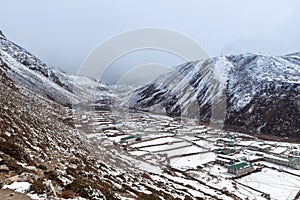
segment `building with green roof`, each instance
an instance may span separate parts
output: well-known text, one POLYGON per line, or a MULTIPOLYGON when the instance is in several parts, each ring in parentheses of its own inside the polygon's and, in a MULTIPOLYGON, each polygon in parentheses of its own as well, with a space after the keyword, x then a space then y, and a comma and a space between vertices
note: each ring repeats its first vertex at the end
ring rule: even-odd
POLYGON ((295 151, 290 151, 292 152, 288 155, 289 165, 289 166, 295 169, 300 169, 300 151, 298 150, 293 150, 295 151))
POLYGON ((241 160, 231 165, 228 165, 228 172, 236 175, 242 175, 248 173, 248 172, 252 172, 254 169, 252 165, 249 161, 245 160, 241 160))

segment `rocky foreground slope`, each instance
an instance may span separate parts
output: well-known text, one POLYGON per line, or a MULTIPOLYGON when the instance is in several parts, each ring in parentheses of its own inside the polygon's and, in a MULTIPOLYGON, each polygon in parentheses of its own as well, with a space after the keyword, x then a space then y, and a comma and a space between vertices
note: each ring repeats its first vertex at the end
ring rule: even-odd
POLYGON ((250 133, 259 133, 268 134, 285 137, 295 137, 299 138, 300 128, 300 53, 295 53, 284 56, 273 56, 273 57, 257 54, 247 54, 227 56, 223 56, 209 59, 202 62, 190 62, 177 67, 172 71, 163 75, 151 83, 135 91, 132 95, 130 101, 131 108, 149 111, 162 111, 157 109, 157 106, 169 115, 178 116, 186 116, 194 118, 200 118, 200 122, 224 121, 225 128, 232 130, 250 133), (216 114, 212 114, 212 109, 217 109, 216 114))

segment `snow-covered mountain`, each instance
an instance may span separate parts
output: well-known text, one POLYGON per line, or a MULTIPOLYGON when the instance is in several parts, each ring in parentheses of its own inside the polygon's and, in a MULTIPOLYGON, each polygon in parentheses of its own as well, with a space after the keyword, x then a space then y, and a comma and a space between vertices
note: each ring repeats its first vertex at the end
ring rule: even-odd
POLYGON ((38 58, 33 55, 23 48, 8 40, 1 32, 0 35, 0 63, 3 64, 0 70, 4 71, 15 83, 40 95, 64 105, 78 104, 87 102, 91 103, 95 103, 99 106, 107 106, 110 98, 110 93, 107 88, 107 86, 97 82, 96 81, 86 77, 80 77, 73 75, 68 75, 60 71, 50 67, 38 58))
POLYGON ((200 117, 201 122, 209 122, 212 115, 212 109, 219 108, 219 115, 224 113, 225 124, 225 128, 233 130, 254 133, 260 133, 271 134, 281 136, 299 136, 300 130, 300 52, 283 56, 268 56, 260 54, 246 54, 216 57, 201 61, 190 62, 179 66, 173 70, 163 75, 151 83, 143 87, 136 90, 132 95, 130 101, 131 108, 150 111, 155 111, 157 105, 162 106, 168 115, 195 117, 200 117))

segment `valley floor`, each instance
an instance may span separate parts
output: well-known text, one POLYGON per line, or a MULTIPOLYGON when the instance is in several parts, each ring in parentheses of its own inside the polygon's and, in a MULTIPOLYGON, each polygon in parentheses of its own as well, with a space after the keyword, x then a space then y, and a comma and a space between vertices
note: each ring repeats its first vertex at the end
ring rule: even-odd
MULTIPOLYGON (((58 180, 66 185, 75 181, 77 175, 81 174, 85 177, 90 177, 92 170, 96 175, 101 174, 99 178, 101 191, 114 193, 116 198, 130 200, 160 197, 164 199, 185 199, 189 197, 193 199, 241 200, 248 199, 274 199, 281 200, 294 199, 299 195, 300 175, 300 144, 262 140, 256 137, 236 132, 228 132, 214 129, 190 119, 179 120, 165 116, 141 112, 115 111, 88 111, 78 108, 65 112, 64 119, 70 119, 79 132, 84 134, 90 149, 90 155, 82 155, 98 160, 94 169, 84 164, 79 165, 74 156, 71 162, 67 155, 61 157, 62 161, 58 171, 56 181, 50 179, 48 183, 55 184, 58 180)), ((29 199, 22 194, 15 194, 10 198, 11 191, 1 189, 0 194, 1 199, 29 199)), ((31 183, 24 182, 27 187, 23 191, 35 195, 28 189, 31 183)), ((3 188, 14 189, 13 183, 4 184, 3 188)), ((68 147, 69 151, 75 153, 81 150, 68 147)), ((23 164, 28 170, 32 168, 23 164)), ((57 185, 52 191, 57 191, 57 185)), ((46 199, 41 197, 36 199, 46 199)))
POLYGON ((138 112, 121 112, 117 111, 85 112, 79 110, 74 113, 75 126, 87 133, 87 138, 99 145, 114 145, 124 150, 114 154, 120 154, 127 159, 133 159, 141 162, 134 163, 136 167, 147 172, 147 176, 156 182, 160 182, 164 185, 172 183, 175 190, 184 191, 191 196, 196 197, 219 199, 265 199, 271 197, 271 199, 293 199, 299 191, 300 179, 300 158, 298 154, 293 158, 297 159, 297 169, 291 167, 291 156, 300 150, 300 145, 283 142, 265 141, 245 134, 215 130, 199 124, 192 120, 185 119, 180 122, 168 117, 164 116, 138 112), (236 163, 247 163, 249 168, 242 166, 236 174, 228 169, 233 168, 236 163))

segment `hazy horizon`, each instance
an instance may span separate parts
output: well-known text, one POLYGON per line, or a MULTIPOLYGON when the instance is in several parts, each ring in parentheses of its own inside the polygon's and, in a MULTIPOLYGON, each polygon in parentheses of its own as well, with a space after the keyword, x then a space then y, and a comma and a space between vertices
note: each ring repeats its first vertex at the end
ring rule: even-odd
MULTIPOLYGON (((296 0, 281 1, 277 0, 270 0, 262 1, 258 0, 236 1, 232 0, 222 1, 200 1, 192 0, 184 2, 177 0, 143 2, 136 0, 125 1, 67 0, 47 0, 43 1, 33 0, 23 1, 11 0, 2 2, 1 21, 1 29, 7 38, 32 52, 49 65, 58 67, 70 73, 75 73, 79 66, 93 49, 98 45, 109 38, 121 32, 144 27, 155 27, 177 31, 189 37, 202 46, 211 57, 226 54, 235 54, 247 52, 260 52, 270 55, 281 55, 299 51, 300 41, 300 21, 300 2, 296 0)), ((144 54, 145 59, 137 63, 151 62, 152 57, 156 63, 173 66, 179 64, 180 60, 165 55, 157 56, 156 61, 153 55, 144 54)), ((122 59, 116 63, 130 68, 131 63, 137 64, 136 58, 132 57, 122 59)))

